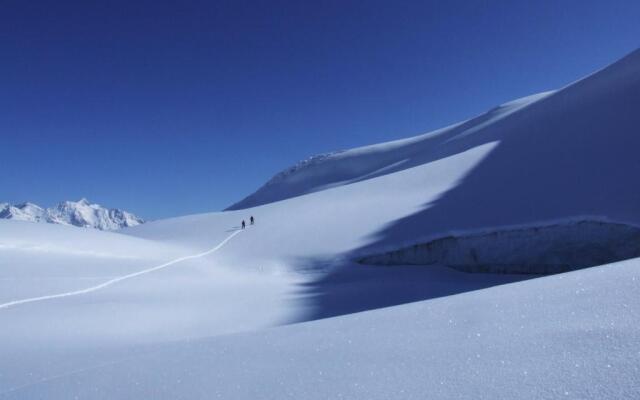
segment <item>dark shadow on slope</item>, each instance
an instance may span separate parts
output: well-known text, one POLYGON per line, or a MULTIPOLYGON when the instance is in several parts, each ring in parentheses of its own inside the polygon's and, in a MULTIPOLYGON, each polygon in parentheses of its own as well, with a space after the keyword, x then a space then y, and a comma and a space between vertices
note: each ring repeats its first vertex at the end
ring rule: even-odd
POLYGON ((307 307, 306 314, 299 320, 306 321, 331 317, 358 312, 447 296, 518 281, 531 278, 531 275, 466 274, 442 266, 398 266, 388 267, 380 266, 374 267, 348 263, 337 267, 328 274, 312 282, 301 285, 297 294, 301 296, 307 307))
POLYGON ((453 231, 475 231, 492 227, 520 225, 530 225, 540 221, 562 220, 573 217, 598 216, 621 222, 640 224, 640 187, 634 181, 640 174, 640 108, 640 50, 603 71, 532 105, 524 112, 514 114, 492 125, 490 129, 505 133, 499 145, 455 187, 432 204, 426 204, 422 211, 396 221, 371 238, 371 242, 354 253, 370 254, 381 248, 391 245, 403 244, 453 231))
MULTIPOLYGON (((450 232, 477 231, 488 228, 521 225, 534 225, 539 222, 594 216, 639 225, 640 221, 640 188, 635 181, 640 174, 640 158, 637 153, 640 146, 640 51, 636 51, 620 61, 598 73, 528 107, 525 112, 518 112, 491 125, 491 137, 503 137, 497 148, 464 178, 460 184, 418 212, 395 221, 371 237, 368 244, 344 255, 345 259, 353 260, 385 250, 436 238, 450 232)), ((406 281, 416 280, 412 289, 390 288, 382 275, 372 275, 370 286, 353 284, 357 294, 346 294, 349 278, 360 279, 352 270, 363 266, 345 264, 305 288, 313 305, 311 315, 317 318, 431 298, 491 286, 486 283, 429 287, 429 272, 410 273, 406 281), (341 304, 350 301, 355 304, 341 304)))

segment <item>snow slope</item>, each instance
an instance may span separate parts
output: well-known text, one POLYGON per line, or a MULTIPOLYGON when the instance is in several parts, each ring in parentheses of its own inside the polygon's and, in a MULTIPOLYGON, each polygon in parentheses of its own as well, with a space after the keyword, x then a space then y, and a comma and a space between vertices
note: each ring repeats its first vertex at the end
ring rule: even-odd
POLYGON ((66 225, 95 228, 101 230, 115 230, 127 227, 134 226, 144 223, 144 220, 132 214, 122 210, 116 209, 107 209, 97 204, 93 204, 84 198, 76 202, 66 201, 58 204, 56 207, 45 209, 29 202, 16 205, 12 205, 5 203, 0 203, 0 219, 9 219, 34 222, 45 222, 66 225))
POLYGON ((420 210, 423 202, 435 201, 442 193, 451 189, 471 170, 494 149, 495 144, 489 143, 461 153, 410 169, 304 196, 292 198, 280 203, 273 203, 247 210, 188 216, 152 222, 128 229, 124 233, 129 235, 202 249, 214 238, 218 241, 227 233, 215 230, 220 227, 238 227, 240 221, 254 214, 257 223, 247 234, 239 237, 227 246, 220 256, 227 262, 240 268, 251 266, 284 268, 291 264, 303 266, 317 259, 333 258, 337 255, 366 244, 368 236, 399 218, 420 210), (425 180, 431 184, 424 185, 425 180))
POLYGON ((329 155, 281 176, 235 210, 155 221, 114 233, 16 221, 0 221, 0 398, 339 398, 632 398, 638 396, 638 259, 562 275, 529 280, 509 275, 466 274, 441 267, 371 267, 354 264, 353 259, 444 235, 591 217, 634 225, 640 224, 640 192, 632 179, 640 170, 637 156, 640 94, 640 51, 564 89, 509 103, 475 119, 417 138, 329 155), (240 220, 255 216, 257 224, 239 232, 240 220))
POLYGON ((276 325, 336 315, 467 291, 516 280, 507 276, 499 278, 480 276, 469 279, 436 271, 419 272, 408 270, 403 273, 357 268, 344 279, 326 273, 344 267, 339 261, 340 254, 367 242, 367 235, 399 217, 414 212, 421 202, 449 188, 493 148, 490 144, 424 166, 341 187, 252 209, 257 223, 231 239, 215 253, 131 278, 96 291, 71 296, 55 297, 61 293, 80 292, 114 279, 158 266, 176 258, 203 253, 223 242, 238 229, 240 220, 249 216, 246 210, 197 215, 152 222, 114 233, 14 221, 0 221, 5 233, 0 238, 0 265, 11 265, 0 285, 0 293, 10 293, 2 303, 18 302, 16 306, 0 309, 0 388, 13 389, 102 364, 114 362, 162 343, 255 330, 276 325), (157 257, 132 261, 70 254, 44 258, 33 247, 52 247, 72 231, 79 234, 92 232, 91 242, 67 250, 114 254, 123 257, 136 256, 138 239, 150 244, 149 254, 157 257), (14 232, 18 225, 24 229, 65 229, 58 232, 25 233, 24 238, 35 237, 33 245, 20 246, 14 232), (102 248, 104 235, 115 235, 125 241, 115 253, 102 248), (426 177, 433 181, 433 186, 416 185, 426 177), (44 301, 20 302, 35 297, 53 297, 44 301), (49 276, 48 262, 61 275, 49 276), (382 212, 372 213, 385 203, 392 205, 382 212), (172 254, 153 253, 171 249, 172 254), (434 284, 421 284, 417 277, 434 284))
MULTIPOLYGON (((579 220, 607 220, 636 226, 640 225, 640 190, 629 182, 640 173, 640 159, 636 156, 640 143, 638 105, 640 101, 640 49, 619 61, 562 89, 508 103, 470 121, 414 138, 351 150, 321 157, 277 176, 262 189, 232 207, 236 213, 224 213, 231 224, 252 213, 269 226, 279 226, 266 242, 252 243, 250 252, 243 253, 239 248, 247 238, 232 244, 243 260, 254 255, 274 262, 296 260, 312 264, 319 259, 332 259, 338 254, 345 258, 354 259, 440 238, 516 226, 535 226, 543 223, 579 220), (313 235, 297 235, 301 227, 312 227, 313 235), (262 204, 250 210, 241 207, 262 204)), ((175 240, 198 242, 198 237, 217 217, 202 216, 163 222, 132 230, 131 234, 152 238, 182 237, 175 240)))
MULTIPOLYGON (((614 221, 637 224, 640 220, 640 190, 629 181, 640 172, 640 160, 636 154, 640 144, 638 105, 640 101, 640 50, 636 50, 621 60, 583 79, 557 91, 531 97, 506 105, 467 122, 410 139, 341 152, 305 164, 279 175, 267 185, 231 208, 238 209, 301 195, 335 186, 409 169, 491 143, 497 144, 491 153, 450 190, 440 193, 437 199, 424 199, 419 210, 381 230, 361 253, 369 253, 383 246, 391 247, 398 243, 414 242, 418 239, 428 240, 450 231, 474 231, 491 227, 533 224, 539 221, 561 220, 570 217, 607 217, 614 221)), ((431 181, 425 178, 421 185, 431 185, 431 181)))
MULTIPOLYGON (((347 184, 406 169, 458 153, 482 143, 476 137, 463 141, 455 139, 472 134, 554 93, 545 92, 509 102, 495 108, 482 115, 460 123, 415 137, 343 151, 313 156, 277 174, 256 192, 230 207, 231 210, 250 207, 318 191, 333 187, 347 184)), ((494 141, 497 137, 481 141, 484 142, 494 141)))
POLYGON ((425 399, 631 399, 640 397, 640 331, 636 323, 640 317, 640 259, 438 299, 352 315, 243 334, 163 345, 114 363, 57 377, 5 393, 5 399, 70 398, 113 399, 117 398, 192 399, 228 398, 237 399, 425 399))
POLYGON ((73 227, 49 224, 36 224, 20 221, 0 220, 0 282, 4 283, 0 292, 0 303, 19 298, 49 294, 54 287, 62 291, 83 286, 94 277, 99 281, 101 278, 135 270, 151 262, 157 262, 187 253, 176 246, 159 246, 151 241, 95 230, 79 230, 73 227))
POLYGON ((8 389, 124 357, 150 344, 187 339, 271 326, 292 317, 286 304, 286 292, 293 284, 287 276, 258 275, 249 271, 235 271, 216 261, 217 252, 240 235, 237 230, 222 233, 223 240, 213 240, 206 250, 195 252, 191 248, 95 230, 81 230, 66 226, 15 221, 0 221, 0 368, 0 395, 8 389))

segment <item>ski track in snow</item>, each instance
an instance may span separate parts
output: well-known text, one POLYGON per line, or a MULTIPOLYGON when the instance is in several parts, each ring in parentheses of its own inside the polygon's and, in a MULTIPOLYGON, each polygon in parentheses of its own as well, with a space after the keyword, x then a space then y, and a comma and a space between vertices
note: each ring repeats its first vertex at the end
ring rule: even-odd
POLYGON ((143 270, 137 272, 114 278, 98 285, 83 289, 58 294, 41 296, 37 297, 11 301, 6 303, 0 304, 0 309, 4 309, 24 304, 55 299, 60 298, 73 296, 90 293, 107 287, 119 282, 156 271, 184 261, 197 258, 204 257, 217 251, 221 248, 235 236, 243 231, 237 230, 231 234, 216 246, 204 252, 188 256, 181 257, 159 265, 143 270))

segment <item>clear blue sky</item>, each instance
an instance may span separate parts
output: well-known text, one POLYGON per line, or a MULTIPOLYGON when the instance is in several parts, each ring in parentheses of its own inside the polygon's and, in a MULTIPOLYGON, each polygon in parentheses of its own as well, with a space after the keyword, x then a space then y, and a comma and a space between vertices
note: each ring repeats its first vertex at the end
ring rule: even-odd
POLYGON ((151 219, 222 209, 253 191, 275 173, 302 158, 318 153, 411 136, 466 118, 511 99, 565 85, 625 55, 640 45, 640 1, 545 0, 541 1, 231 1, 66 1, 6 0, 0 7, 0 201, 19 202, 28 200, 47 206, 63 200, 85 197, 110 207, 120 207, 151 219))

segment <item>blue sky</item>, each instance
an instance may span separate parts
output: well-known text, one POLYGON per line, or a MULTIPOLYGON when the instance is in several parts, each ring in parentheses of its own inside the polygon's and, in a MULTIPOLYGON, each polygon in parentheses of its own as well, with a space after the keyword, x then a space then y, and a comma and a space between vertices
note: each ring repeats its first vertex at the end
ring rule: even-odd
POLYGON ((84 197, 107 206, 123 208, 152 219, 201 212, 220 210, 250 193, 279 170, 313 154, 416 135, 472 116, 503 102, 526 95, 563 86, 622 57, 640 45, 640 2, 634 1, 320 1, 65 1, 2 1, 0 16, 0 201, 19 202, 28 200, 46 206, 65 200, 84 197))

